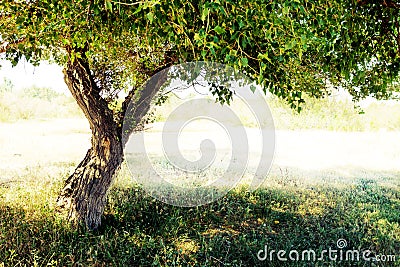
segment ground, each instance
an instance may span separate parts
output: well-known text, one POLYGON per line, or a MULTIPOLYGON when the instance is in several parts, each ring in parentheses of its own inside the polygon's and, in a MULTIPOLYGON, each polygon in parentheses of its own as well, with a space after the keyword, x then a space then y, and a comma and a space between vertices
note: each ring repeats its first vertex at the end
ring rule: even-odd
MULTIPOLYGON (((341 132, 318 130, 276 130, 276 147, 272 171, 272 175, 282 171, 295 177, 306 176, 315 180, 322 179, 329 183, 327 177, 336 178, 334 177, 352 178, 362 176, 369 179, 379 179, 383 176, 393 176, 399 173, 400 151, 400 143, 398 139, 400 132, 396 131, 354 132, 341 132)), ((2 173, 29 166, 33 167, 62 162, 68 163, 81 161, 90 145, 90 130, 85 119, 73 119, 32 120, 13 123, 0 123, 0 169, 2 173)), ((219 131, 212 132, 210 127, 203 127, 208 131, 196 130, 191 132, 180 140, 182 147, 198 146, 191 141, 211 137, 223 140, 225 136, 219 131)), ((149 133, 146 137, 146 149, 158 151, 161 147, 160 133, 163 127, 158 123, 149 126, 149 133)), ((257 130, 247 128, 249 142, 257 139, 257 130)), ((249 160, 251 166, 257 163, 257 155, 253 155, 249 160)), ((3 175, 2 180, 11 178, 3 175)), ((250 144, 252 148, 258 144, 250 144)))

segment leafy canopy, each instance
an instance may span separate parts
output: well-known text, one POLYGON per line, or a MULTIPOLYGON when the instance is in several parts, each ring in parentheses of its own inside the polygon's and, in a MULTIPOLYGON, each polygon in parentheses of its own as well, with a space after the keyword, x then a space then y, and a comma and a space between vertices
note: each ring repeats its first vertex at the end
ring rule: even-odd
POLYGON ((196 1, 174 0, 113 1, 109 0, 79 0, 69 1, 47 0, 0 0, 0 32, 3 56, 15 64, 23 57, 35 64, 46 58, 64 64, 77 58, 86 58, 105 98, 113 100, 117 92, 128 85, 139 85, 158 69, 178 62, 195 61, 214 61, 230 65, 245 72, 268 90, 287 100, 296 109, 303 101, 304 93, 316 97, 325 96, 327 82, 337 86, 344 86, 356 100, 369 95, 378 98, 389 97, 399 76, 400 52, 399 12, 400 4, 391 0, 382 1, 299 0, 289 1, 241 0, 204 0, 196 1))

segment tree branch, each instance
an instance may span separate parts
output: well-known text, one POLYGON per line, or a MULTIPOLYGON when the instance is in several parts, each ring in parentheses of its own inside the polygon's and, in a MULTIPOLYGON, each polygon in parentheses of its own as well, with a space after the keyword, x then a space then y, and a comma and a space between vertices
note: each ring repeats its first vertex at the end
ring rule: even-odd
POLYGON ((154 75, 151 78, 142 88, 140 92, 137 90, 131 90, 131 91, 124 101, 121 113, 122 115, 120 125, 122 134, 123 142, 127 142, 131 133, 141 128, 143 119, 148 113, 151 107, 152 102, 154 98, 167 80, 168 76, 168 70, 169 69, 165 68, 154 75))
MULTIPOLYGON (((95 82, 90 72, 89 66, 84 58, 76 58, 73 62, 69 62, 67 66, 63 71, 65 81, 71 93, 84 113, 90 124, 90 127, 93 132, 102 127, 117 127, 114 121, 112 109, 110 110, 107 103, 100 95, 100 91, 95 82)), ((81 56, 84 57, 84 52, 81 56)))
MULTIPOLYGON (((150 78, 161 71, 168 68, 178 61, 177 57, 174 55, 169 53, 165 53, 164 56, 164 62, 161 66, 154 70, 147 69, 143 64, 141 67, 141 71, 150 78)), ((129 92, 127 96, 125 98, 122 104, 121 112, 117 115, 118 119, 118 123, 122 126, 124 118, 127 112, 128 107, 136 93, 137 93, 138 88, 132 88, 129 92)), ((159 87, 157 90, 158 91, 159 87)))

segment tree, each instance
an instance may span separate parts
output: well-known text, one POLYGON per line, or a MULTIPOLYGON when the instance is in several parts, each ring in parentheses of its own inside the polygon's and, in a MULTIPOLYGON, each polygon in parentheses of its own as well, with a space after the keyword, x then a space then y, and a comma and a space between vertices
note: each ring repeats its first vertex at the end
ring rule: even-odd
MULTIPOLYGON (((70 218, 83 223, 90 229, 96 229, 100 224, 108 189, 123 160, 122 122, 130 100, 137 104, 144 98, 154 98, 161 84, 150 84, 155 89, 145 97, 138 88, 152 75, 165 68, 179 62, 203 60, 228 64, 252 77, 267 90, 287 100, 292 107, 300 110, 304 94, 322 98, 327 94, 326 83, 346 87, 355 100, 370 95, 379 98, 390 97, 399 76, 400 46, 399 14, 400 4, 393 0, 358 0, 342 1, 314 0, 310 1, 220 0, 183 1, 148 0, 142 1, 82 0, 66 1, 44 0, 0 0, 0 54, 15 65, 22 57, 36 65, 42 60, 53 60, 64 67, 65 82, 88 120, 92 132, 91 147, 85 157, 65 183, 58 200, 59 205, 69 210, 70 218), (121 107, 114 103, 121 89, 128 93, 121 107)), ((148 108, 144 108, 135 118, 139 122, 144 119, 148 108)), ((223 97, 231 97, 225 90, 218 93, 223 97)))

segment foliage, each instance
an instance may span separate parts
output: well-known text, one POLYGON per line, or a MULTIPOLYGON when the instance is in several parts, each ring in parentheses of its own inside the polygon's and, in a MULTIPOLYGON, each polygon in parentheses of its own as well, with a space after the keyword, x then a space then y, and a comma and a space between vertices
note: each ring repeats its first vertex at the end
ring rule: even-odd
POLYGON ((399 77, 400 52, 398 20, 400 9, 396 1, 352 1, 300 0, 293 1, 235 0, 170 1, 162 0, 130 1, 95 0, 61 1, 50 0, 38 1, 20 1, 2 0, 0 14, 0 33, 6 53, 5 57, 15 64, 24 56, 34 64, 45 58, 51 58, 61 64, 79 57, 87 58, 91 65, 92 72, 103 91, 104 96, 114 98, 116 90, 139 84, 156 70, 176 62, 205 60, 228 64, 245 72, 275 94, 289 101, 293 109, 303 102, 305 94, 317 97, 326 95, 325 85, 328 80, 336 86, 344 86, 357 99, 370 95, 379 98, 386 98, 391 94, 386 88, 399 77))
MULTIPOLYGON (((241 189, 234 190, 225 197, 212 204, 196 208, 185 208, 173 207, 159 202, 146 195, 138 186, 132 184, 129 176, 121 175, 111 192, 102 228, 95 232, 87 232, 80 229, 71 229, 66 221, 54 212, 54 202, 61 180, 75 164, 62 163, 37 167, 28 167, 23 170, 3 174, 17 179, 0 183, 0 265, 11 266, 71 266, 75 265, 94 266, 266 266, 293 266, 291 262, 259 262, 256 253, 267 245, 272 249, 292 250, 336 248, 336 241, 340 238, 346 239, 350 249, 370 249, 373 254, 395 254, 398 262, 386 262, 387 266, 399 266, 400 232, 400 207, 398 187, 398 179, 391 180, 385 176, 376 180, 357 178, 350 182, 346 180, 336 180, 322 186, 303 181, 298 177, 270 177, 266 188, 250 193, 241 189)), ((330 266, 342 266, 346 263, 352 266, 365 266, 366 262, 361 260, 349 262, 319 262, 330 266)), ((295 266, 309 266, 311 262, 297 262, 295 266)))

